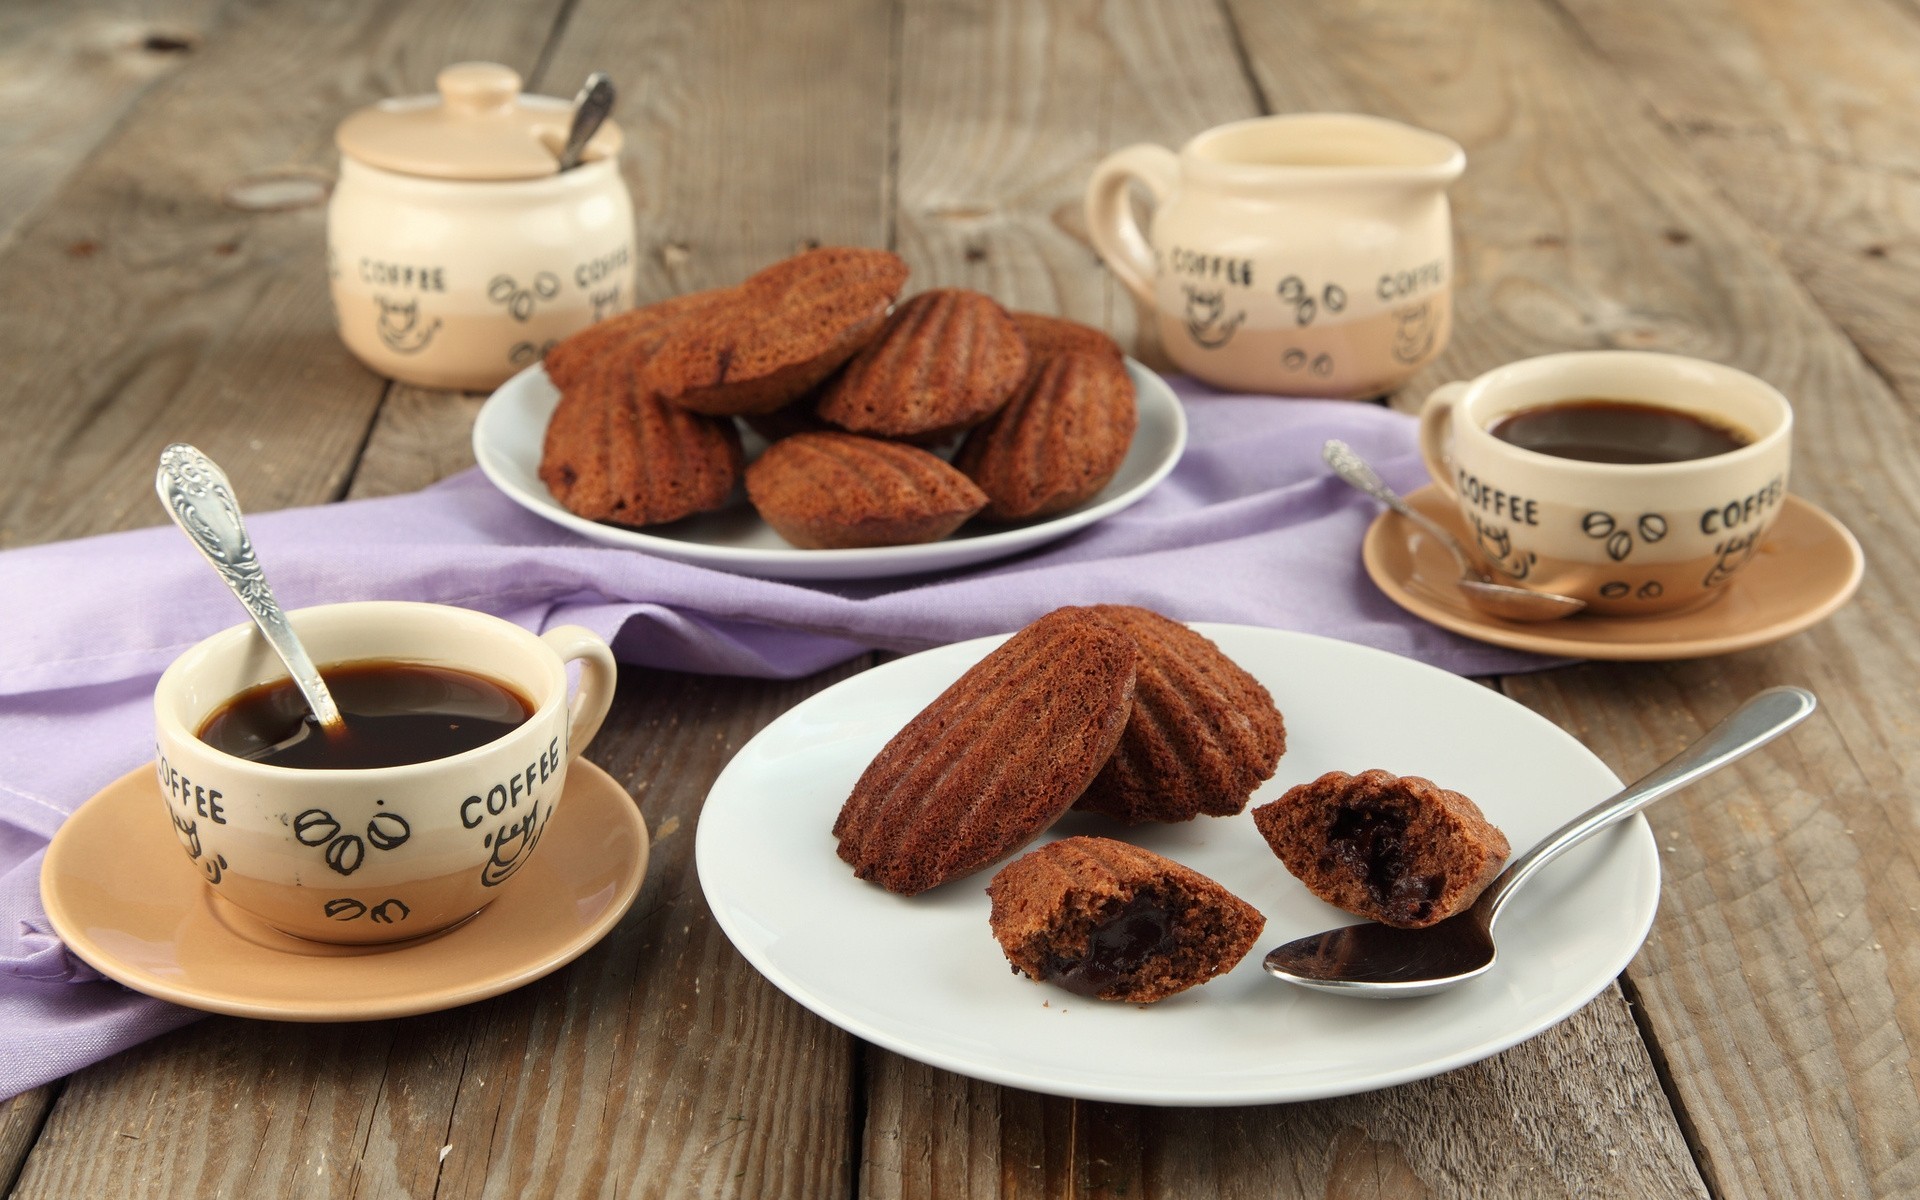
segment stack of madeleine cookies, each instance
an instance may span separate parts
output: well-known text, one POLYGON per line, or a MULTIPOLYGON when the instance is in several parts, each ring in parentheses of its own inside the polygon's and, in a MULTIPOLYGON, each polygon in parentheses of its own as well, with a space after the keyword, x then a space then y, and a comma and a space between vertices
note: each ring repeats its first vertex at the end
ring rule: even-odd
POLYGON ((544 367, 561 394, 544 441, 539 475, 557 501, 579 517, 626 526, 657 525, 726 506, 739 483, 762 519, 797 548, 844 548, 901 545, 944 539, 970 519, 1007 522, 1049 517, 1081 504, 1104 489, 1125 457, 1136 427, 1135 394, 1119 347, 1102 332, 1060 318, 1009 312, 985 294, 961 289, 932 289, 897 303, 908 272, 900 257, 882 250, 827 246, 778 262, 736 286, 692 293, 632 310, 585 329, 549 350, 544 367), (748 466, 737 421, 773 444, 748 466))

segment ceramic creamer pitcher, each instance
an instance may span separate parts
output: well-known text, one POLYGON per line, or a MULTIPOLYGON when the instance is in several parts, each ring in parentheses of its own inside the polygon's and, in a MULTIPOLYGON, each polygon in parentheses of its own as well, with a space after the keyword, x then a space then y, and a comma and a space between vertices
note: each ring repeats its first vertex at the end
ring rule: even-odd
POLYGON ((561 173, 557 162, 572 116, 568 101, 520 93, 520 76, 498 63, 462 63, 439 72, 436 95, 391 99, 354 113, 336 131, 342 162, 328 220, 330 285, 340 337, 354 354, 378 373, 422 386, 486 391, 542 357, 557 340, 631 305, 635 263, 633 205, 617 168, 621 132, 607 121, 589 142, 582 165, 561 173))
POLYGON ((1447 186, 1464 170, 1464 151, 1445 137, 1388 120, 1351 114, 1303 114, 1252 119, 1216 127, 1191 139, 1179 153, 1146 143, 1110 155, 1094 172, 1086 195, 1086 214, 1094 245, 1118 278, 1155 312, 1165 350, 1183 371, 1227 389, 1356 399, 1392 391, 1442 351, 1450 333, 1453 262, 1447 186), (1127 201, 1130 183, 1142 184, 1155 202, 1149 231, 1143 234, 1127 201))

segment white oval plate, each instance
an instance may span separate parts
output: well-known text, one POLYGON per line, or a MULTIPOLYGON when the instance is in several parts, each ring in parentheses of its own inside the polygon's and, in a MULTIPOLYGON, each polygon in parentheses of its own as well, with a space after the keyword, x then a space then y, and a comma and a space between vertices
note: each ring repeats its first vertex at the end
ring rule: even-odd
MULTIPOLYGON (((735 755, 710 792, 697 830, 696 867, 714 917, 750 963, 791 997, 844 1030, 908 1057, 998 1084, 1093 1100, 1186 1106, 1293 1101, 1356 1093, 1437 1074, 1485 1058, 1554 1025, 1596 996, 1632 959, 1650 927, 1660 891, 1657 851, 1646 821, 1637 817, 1550 865, 1514 902, 1501 924, 1500 965, 1488 976, 1440 995, 1400 1001, 1367 1001, 1305 991, 1268 978, 1259 963, 1267 948, 1354 919, 1314 898, 1273 856, 1248 815, 1129 830, 1095 816, 1070 812, 1042 840, 1084 832, 1119 837, 1175 859, 1217 880, 1268 918, 1256 948, 1228 975, 1151 1006, 1101 1003, 1013 975, 987 925, 989 869, 909 899, 857 880, 837 855, 831 825, 858 775, 891 735, 1003 637, 961 643, 895 660, 822 691, 778 718, 735 755)), ((1518 704, 1476 683, 1382 651, 1309 635, 1233 625, 1195 625, 1269 688, 1287 721, 1288 750, 1254 806, 1327 771, 1375 768, 1426 776, 1472 797, 1522 852, 1574 814, 1618 790, 1617 778, 1574 738, 1518 704)))
MULTIPOLYGON (((1013 525, 970 523, 952 537, 936 543, 860 549, 808 550, 792 547, 760 519, 739 489, 725 509, 641 530, 593 522, 570 513, 555 500, 537 474, 545 431, 560 396, 538 363, 513 377, 488 397, 476 420, 472 444, 484 474, 512 500, 534 513, 597 542, 736 573, 769 578, 812 580, 877 578, 959 568, 1014 554, 1060 538, 1137 502, 1173 469, 1186 445, 1186 420, 1178 399, 1160 376, 1129 359, 1126 366, 1135 385, 1139 423, 1128 453, 1108 486, 1086 503, 1054 517, 1013 525)), ((749 457, 765 444, 748 432, 749 457)))

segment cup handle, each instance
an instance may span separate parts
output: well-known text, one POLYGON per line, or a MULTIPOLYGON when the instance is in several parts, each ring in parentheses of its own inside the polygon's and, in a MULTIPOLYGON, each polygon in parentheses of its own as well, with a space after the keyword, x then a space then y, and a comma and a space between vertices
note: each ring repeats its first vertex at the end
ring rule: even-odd
POLYGON ((616 663, 606 643, 590 630, 576 625, 563 625, 539 636, 563 661, 579 661, 582 667, 579 689, 569 702, 568 758, 577 757, 596 735, 610 707, 617 676, 616 663))
POLYGON ((1420 411, 1418 437, 1421 454, 1431 477, 1439 488, 1454 502, 1458 503, 1458 495, 1449 466, 1451 442, 1448 432, 1453 409, 1469 385, 1459 382, 1452 382, 1441 386, 1429 394, 1420 411))
POLYGON ((1154 303, 1155 256, 1128 203, 1128 186, 1136 180, 1147 188, 1157 209, 1173 191, 1179 172, 1177 155, 1162 146, 1144 143, 1127 147, 1105 158, 1094 170, 1085 196, 1085 215, 1093 246, 1116 277, 1141 301, 1150 306, 1154 303))

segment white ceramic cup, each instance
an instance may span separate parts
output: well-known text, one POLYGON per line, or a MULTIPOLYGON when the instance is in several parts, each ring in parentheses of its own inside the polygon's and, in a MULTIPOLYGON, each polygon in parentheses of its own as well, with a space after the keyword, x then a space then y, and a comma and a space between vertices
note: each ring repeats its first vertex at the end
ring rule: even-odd
POLYGON ((155 692, 157 771, 161 795, 185 852, 220 896, 285 933, 322 942, 373 943, 414 938, 464 920, 490 903, 532 855, 562 795, 569 762, 595 735, 610 705, 617 667, 605 643, 585 628, 567 625, 537 636, 496 617, 449 606, 406 602, 364 602, 294 610, 288 619, 321 666, 375 660, 435 664, 490 678, 516 691, 535 707, 527 721, 495 741, 454 756, 401 766, 361 770, 292 768, 251 762, 210 746, 196 735, 218 708, 248 688, 286 677, 285 669, 250 623, 228 629, 187 650, 163 673, 155 692), (569 699, 567 663, 582 666, 578 693, 569 699))
POLYGON ((1421 413, 1420 444, 1434 481, 1457 502, 1478 553, 1501 581, 1584 599, 1593 613, 1641 616, 1691 607, 1716 595, 1757 551, 1786 494, 1793 418, 1789 402, 1773 387, 1736 369, 1680 356, 1624 350, 1556 354, 1512 363, 1466 383, 1445 384, 1429 396, 1421 413), (1634 401, 1690 413, 1746 435, 1748 445, 1711 457, 1661 464, 1596 463, 1548 455, 1499 440, 1488 429, 1507 414, 1584 398, 1634 401))

